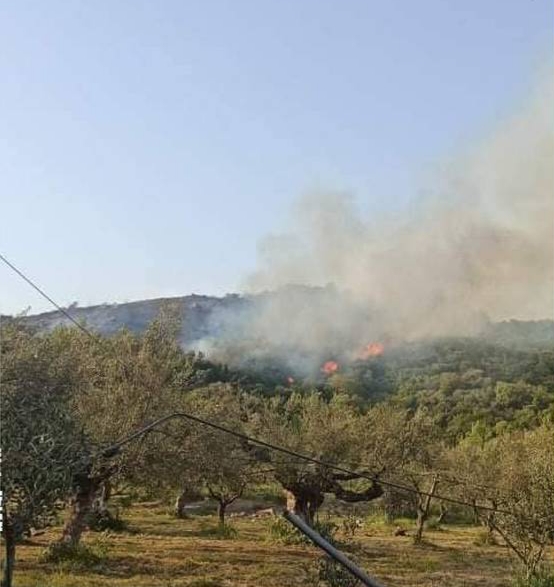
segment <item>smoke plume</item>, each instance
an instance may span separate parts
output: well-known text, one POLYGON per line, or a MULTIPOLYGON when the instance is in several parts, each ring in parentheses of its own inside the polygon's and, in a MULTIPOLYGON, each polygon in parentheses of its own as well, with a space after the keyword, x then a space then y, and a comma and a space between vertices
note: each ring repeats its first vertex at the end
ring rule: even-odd
POLYGON ((339 348, 350 354, 371 340, 411 340, 422 337, 473 334, 488 320, 553 318, 554 294, 554 88, 554 77, 529 101, 524 110, 508 118, 492 136, 485 139, 469 153, 450 162, 435 179, 432 192, 408 211, 393 218, 376 215, 364 219, 350 196, 336 193, 308 194, 297 203, 286 232, 266 238, 260 243, 258 269, 245 281, 248 292, 271 292, 256 298, 255 304, 225 328, 245 340, 255 341, 258 349, 272 347, 287 357, 294 348, 297 357, 325 356, 339 348), (301 286, 322 286, 316 290, 301 286))

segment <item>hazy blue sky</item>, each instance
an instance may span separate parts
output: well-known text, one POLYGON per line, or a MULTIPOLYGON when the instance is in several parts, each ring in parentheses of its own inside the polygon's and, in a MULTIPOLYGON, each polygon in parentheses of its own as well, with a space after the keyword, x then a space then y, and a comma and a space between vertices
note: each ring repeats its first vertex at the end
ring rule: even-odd
MULTIPOLYGON (((39 1, 13 0, 0 6, 0 149, 1 251, 39 282, 59 303, 96 303, 191 293, 223 293, 235 289, 255 262, 257 240, 283 225, 293 200, 309 189, 326 188, 351 191, 365 212, 400 208, 417 195, 421 179, 437 162, 481 136, 521 101, 552 54, 554 17, 552 0, 397 0, 277 0, 39 1)), ((0 313, 18 312, 30 304, 35 312, 49 306, 5 267, 0 266, 0 313)))

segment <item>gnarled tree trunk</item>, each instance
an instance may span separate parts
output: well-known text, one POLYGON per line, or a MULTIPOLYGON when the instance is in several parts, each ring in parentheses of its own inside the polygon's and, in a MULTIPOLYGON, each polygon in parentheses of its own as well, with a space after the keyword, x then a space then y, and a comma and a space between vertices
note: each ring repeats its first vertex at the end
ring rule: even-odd
POLYGON ((105 479, 101 484, 99 491, 97 491, 93 501, 92 507, 92 511, 96 514, 100 514, 101 515, 106 513, 108 508, 107 503, 111 496, 111 483, 109 479, 105 479))
POLYGON ((287 499, 287 509, 300 517, 312 526, 317 512, 324 502, 325 493, 332 493, 339 500, 352 503, 364 501, 370 501, 379 497, 384 493, 381 486, 375 482, 366 490, 357 492, 346 489, 339 483, 355 479, 360 476, 336 474, 328 478, 318 479, 313 482, 282 483, 287 499))
POLYGON ((324 494, 314 489, 296 485, 285 488, 285 493, 287 500, 287 509, 300 517, 309 524, 313 525, 316 513, 324 501, 324 494))
POLYGON ((61 542, 68 544, 75 545, 79 543, 82 534, 86 526, 86 520, 87 516, 91 511, 96 497, 101 485, 101 479, 89 476, 88 473, 82 473, 76 479, 76 490, 72 502, 72 507, 70 516, 64 527, 62 534, 61 542))

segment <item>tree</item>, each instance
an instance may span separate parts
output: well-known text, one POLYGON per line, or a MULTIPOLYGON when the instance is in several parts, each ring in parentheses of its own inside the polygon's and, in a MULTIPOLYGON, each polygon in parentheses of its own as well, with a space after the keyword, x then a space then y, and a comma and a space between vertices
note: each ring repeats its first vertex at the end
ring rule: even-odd
MULTIPOLYGON (((185 449, 182 453, 183 457, 180 467, 176 469, 177 475, 177 482, 186 485, 191 480, 205 489, 210 497, 217 502, 219 523, 224 526, 226 510, 229 505, 242 496, 248 485, 262 477, 263 469, 244 440, 199 424, 186 422, 181 424, 184 433, 180 442, 185 449)), ((245 433, 245 425, 249 417, 249 407, 241 391, 228 384, 215 384, 192 392, 185 396, 183 404, 185 410, 239 433, 245 433)))
POLYGON ((474 520, 486 527, 488 532, 488 540, 492 543, 494 539, 494 522, 499 501, 499 481, 503 474, 503 466, 498 457, 497 442, 492 435, 492 431, 481 422, 475 422, 471 432, 454 447, 447 452, 445 458, 447 472, 443 476, 449 485, 449 489, 455 496, 473 505, 474 520), (482 504, 488 509, 481 509, 482 504))
MULTIPOLYGON (((143 450, 143 464, 134 478, 143 485, 156 490, 164 489, 178 492, 175 509, 177 517, 184 517, 184 507, 189 496, 199 496, 203 490, 218 503, 218 515, 220 523, 224 525, 226 508, 242 495, 247 486, 260 477, 260 464, 244 440, 187 419, 176 417, 163 424, 145 440, 143 450)), ((214 422, 238 433, 244 433, 248 412, 248 406, 240 389, 230 384, 218 383, 183 393, 175 399, 171 412, 187 412, 214 422)))
POLYGON ((409 489, 408 493, 389 488, 385 490, 386 501, 407 501, 407 494, 412 493, 417 518, 414 542, 421 542, 425 523, 428 518, 433 497, 439 484, 439 477, 437 470, 442 451, 433 422, 429 416, 421 411, 412 413, 384 403, 372 409, 365 415, 365 437, 363 442, 366 460, 382 474, 386 473, 387 479, 401 485, 406 485, 409 489))
MULTIPOLYGON (((359 441, 361 420, 350 399, 344 396, 335 395, 328 402, 316 393, 305 395, 294 393, 284 402, 275 397, 267 401, 256 427, 260 436, 269 441, 296 451, 313 456, 320 460, 339 465, 352 465, 360 462, 360 448, 359 441)), ((334 494, 337 499, 348 502, 368 501, 382 495, 382 488, 377 482, 363 481, 361 486, 352 487, 351 482, 360 483, 361 475, 340 473, 328 467, 307 462, 274 452, 258 451, 259 458, 272 464, 275 469, 274 476, 287 493, 287 507, 311 524, 327 493, 334 494)), ((365 473, 378 475, 378 471, 365 470, 365 473)))
POLYGON ((406 435, 409 439, 407 443, 408 448, 407 459, 402 472, 402 479, 414 490, 416 497, 416 509, 417 515, 414 542, 418 543, 422 542, 424 526, 428 518, 432 501, 439 484, 440 476, 437 470, 440 466, 442 448, 438 441, 435 429, 432 420, 422 413, 417 413, 407 421, 406 435))
POLYGON ((2 388, 0 403, 2 418, 1 434, 4 502, 2 511, 6 556, 2 586, 11 587, 17 542, 32 530, 47 526, 51 523, 71 492, 73 479, 86 469, 88 461, 87 442, 70 408, 71 395, 79 382, 78 369, 59 355, 58 341, 50 336, 39 337, 15 324, 2 328, 1 336, 2 388))
MULTIPOLYGON (((143 427, 153 420, 175 410, 177 393, 183 384, 183 378, 189 359, 182 351, 176 338, 180 326, 179 317, 171 308, 164 308, 158 317, 141 336, 123 330, 111 339, 97 337, 90 348, 88 356, 81 356, 81 363, 89 385, 73 398, 75 409, 84 428, 96 444, 107 446, 143 427)), ((148 463, 154 459, 148 452, 156 449, 153 443, 141 438, 125 447, 117 456, 108 462, 103 458, 97 458, 90 466, 88 471, 75 479, 72 510, 62 534, 62 541, 74 544, 79 542, 87 517, 91 512, 104 485, 114 478, 140 481, 148 474, 148 463)))
POLYGON ((465 495, 470 494, 476 504, 486 504, 495 511, 477 510, 480 517, 491 531, 497 532, 521 563, 528 578, 540 573, 546 547, 554 542, 554 428, 552 424, 545 423, 535 430, 506 433, 489 441, 481 447, 465 446, 464 451, 472 456, 460 461, 462 465, 458 470, 465 473, 466 479, 472 479, 464 485, 465 495))

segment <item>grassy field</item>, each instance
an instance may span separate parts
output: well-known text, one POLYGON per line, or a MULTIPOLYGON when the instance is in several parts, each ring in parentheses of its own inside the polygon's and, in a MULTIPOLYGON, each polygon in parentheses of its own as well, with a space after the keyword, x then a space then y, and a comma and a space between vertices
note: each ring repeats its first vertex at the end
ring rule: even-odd
MULTIPOLYGON (((166 507, 155 503, 143 503, 125 512, 125 519, 130 523, 127 530, 115 533, 88 532, 83 540, 99 558, 79 567, 76 563, 45 563, 40 560, 48 543, 60 535, 60 527, 54 528, 18 547, 15 578, 15 587, 179 587, 183 586, 206 587, 230 586, 251 587, 281 587, 317 584, 317 566, 320 553, 315 547, 304 545, 282 545, 269 537, 269 527, 276 518, 235 517, 229 521, 236 530, 236 537, 224 539, 216 534, 217 520, 212 514, 192 516, 183 520, 173 518, 166 507)), ((477 545, 482 530, 474 527, 448 526, 426 532, 425 546, 413 546, 410 536, 393 536, 396 525, 387 525, 377 518, 367 521, 355 534, 347 551, 371 574, 381 580, 385 586, 440 586, 459 587, 478 586, 497 587, 510 585, 515 569, 507 549, 503 546, 477 545)), ((409 529, 409 521, 403 523, 409 529)))

